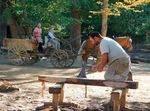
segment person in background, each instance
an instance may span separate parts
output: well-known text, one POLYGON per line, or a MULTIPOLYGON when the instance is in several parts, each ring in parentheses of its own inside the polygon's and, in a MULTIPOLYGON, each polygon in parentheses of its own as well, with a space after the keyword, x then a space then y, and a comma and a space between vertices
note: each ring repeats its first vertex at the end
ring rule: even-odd
POLYGON ((41 54, 43 51, 43 46, 42 48, 43 42, 41 35, 42 33, 41 23, 39 22, 35 28, 33 32, 33 35, 37 44, 38 44, 38 50, 41 54))
POLYGON ((100 45, 99 47, 101 54, 101 59, 97 64, 92 66, 92 70, 94 71, 98 71, 99 72, 103 71, 104 68, 107 64, 108 66, 105 73, 104 77, 106 80, 123 81, 129 80, 132 81, 131 65, 130 58, 129 56, 121 46, 114 40, 110 38, 106 37, 104 37, 97 32, 93 32, 88 36, 92 39, 96 45, 100 45))
POLYGON ((50 43, 54 49, 60 49, 60 41, 59 43, 60 40, 54 36, 54 26, 51 26, 48 33, 48 45, 50 43))

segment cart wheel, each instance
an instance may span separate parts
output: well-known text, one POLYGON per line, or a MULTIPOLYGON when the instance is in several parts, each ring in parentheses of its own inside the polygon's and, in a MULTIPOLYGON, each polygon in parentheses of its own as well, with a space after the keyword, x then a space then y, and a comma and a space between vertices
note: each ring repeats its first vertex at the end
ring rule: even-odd
POLYGON ((74 53, 70 50, 65 50, 67 53, 68 57, 65 62, 66 62, 65 65, 65 67, 69 67, 72 66, 75 61, 75 57, 74 53))
POLYGON ((4 58, 8 58, 8 50, 6 49, 0 49, 0 57, 4 58))
POLYGON ((45 52, 45 56, 49 57, 54 51, 55 49, 51 47, 47 47, 49 48, 46 48, 44 54, 45 52))
POLYGON ((35 53, 27 53, 23 58, 22 56, 22 61, 23 61, 25 65, 31 65, 35 63, 39 60, 39 59, 38 55, 37 57, 35 53))
POLYGON ((9 49, 7 55, 9 56, 7 56, 10 63, 10 64, 15 65, 23 65, 24 63, 22 60, 22 59, 19 55, 14 52, 10 50, 9 49))
POLYGON ((69 50, 73 50, 73 49, 70 43, 66 42, 62 43, 61 49, 66 50, 66 49, 69 50))
POLYGON ((53 66, 58 67, 66 67, 66 61, 68 58, 68 56, 67 52, 66 52, 63 50, 56 50, 51 54, 50 58, 50 61, 53 66))

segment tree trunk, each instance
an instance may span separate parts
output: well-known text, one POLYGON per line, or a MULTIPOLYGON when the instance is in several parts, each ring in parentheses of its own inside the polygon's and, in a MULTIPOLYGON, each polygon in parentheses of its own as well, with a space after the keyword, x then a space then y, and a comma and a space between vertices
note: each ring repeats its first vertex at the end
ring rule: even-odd
POLYGON ((74 46, 72 47, 76 50, 79 50, 81 43, 80 44, 81 40, 81 31, 80 33, 81 29, 81 25, 79 24, 73 24, 71 28, 71 33, 72 43, 70 43, 74 46))
POLYGON ((5 0, 0 0, 0 48, 2 45, 2 41, 5 36, 6 38, 6 21, 4 21, 3 17, 2 17, 4 9, 6 8, 7 1, 5 0))
POLYGON ((0 48, 2 46, 2 42, 3 38, 7 37, 6 36, 6 23, 0 21, 0 48))
POLYGON ((8 19, 7 23, 7 27, 8 25, 10 29, 10 33, 11 35, 10 34, 11 37, 12 38, 26 38, 25 32, 22 26, 20 26, 14 17, 10 17, 12 18, 8 19))
MULTIPOLYGON (((22 6, 23 10, 22 17, 23 17, 25 21, 29 18, 27 17, 26 4, 26 0, 22 0, 22 6)), ((29 23, 27 24, 23 24, 26 26, 23 26, 24 31, 26 36, 28 37, 31 36, 30 26, 29 23)))
MULTIPOLYGON (((81 43, 81 24, 78 22, 74 23, 73 23, 71 27, 71 37, 73 41, 71 44, 72 44, 74 49, 77 50, 79 50, 81 43)), ((78 20, 80 20, 81 14, 80 16, 80 11, 77 9, 73 8, 72 11, 72 17, 78 20)), ((73 0, 73 5, 76 4, 76 0, 73 0)))
MULTIPOLYGON (((108 15, 106 14, 102 14, 102 25, 101 32, 102 36, 106 36, 107 34, 107 25, 108 15)), ((108 0, 103 0, 103 10, 106 10, 108 7, 108 0)))

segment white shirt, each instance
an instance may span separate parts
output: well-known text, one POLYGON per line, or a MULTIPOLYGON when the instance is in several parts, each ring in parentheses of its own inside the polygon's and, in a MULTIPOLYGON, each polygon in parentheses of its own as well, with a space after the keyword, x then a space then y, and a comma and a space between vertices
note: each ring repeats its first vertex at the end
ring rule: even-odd
POLYGON ((106 37, 104 37, 101 42, 100 44, 100 48, 101 54, 108 53, 108 57, 109 63, 110 63, 117 59, 124 57, 129 57, 127 53, 125 51, 121 46, 121 45, 114 40, 110 38, 106 37))

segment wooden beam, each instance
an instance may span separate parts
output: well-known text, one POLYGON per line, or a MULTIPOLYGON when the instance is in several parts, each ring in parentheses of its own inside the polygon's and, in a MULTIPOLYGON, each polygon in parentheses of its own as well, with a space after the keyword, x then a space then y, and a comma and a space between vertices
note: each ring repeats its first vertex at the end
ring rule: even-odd
POLYGON ((60 77, 59 75, 59 77, 55 76, 57 77, 51 76, 38 76, 38 80, 42 82, 58 83, 62 83, 73 84, 88 85, 99 86, 109 87, 118 88, 122 88, 137 89, 138 87, 138 82, 128 81, 111 81, 105 80, 95 79, 79 78, 60 77))

